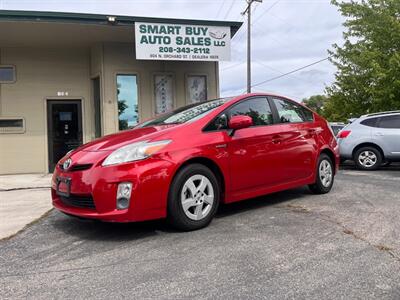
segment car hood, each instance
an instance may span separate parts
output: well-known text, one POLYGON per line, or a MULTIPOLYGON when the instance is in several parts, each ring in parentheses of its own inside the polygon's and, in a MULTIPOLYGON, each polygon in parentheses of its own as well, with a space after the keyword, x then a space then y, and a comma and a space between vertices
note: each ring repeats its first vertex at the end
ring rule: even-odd
POLYGON ((137 142, 150 140, 161 137, 166 133, 170 131, 174 128, 181 125, 172 124, 168 125, 149 127, 139 128, 128 130, 123 131, 118 133, 105 136, 83 145, 75 150, 84 151, 107 151, 114 150, 123 146, 129 144, 137 142))

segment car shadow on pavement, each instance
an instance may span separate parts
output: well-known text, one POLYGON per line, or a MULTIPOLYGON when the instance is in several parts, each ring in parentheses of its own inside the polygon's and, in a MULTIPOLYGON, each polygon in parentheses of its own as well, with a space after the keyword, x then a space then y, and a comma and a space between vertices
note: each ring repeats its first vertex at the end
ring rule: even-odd
POLYGON ((114 242, 134 241, 157 235, 157 231, 162 231, 165 226, 165 221, 160 220, 132 223, 111 223, 86 219, 86 220, 64 215, 61 212, 55 211, 56 216, 51 221, 51 225, 57 230, 61 231, 67 235, 72 235, 84 240, 92 240, 114 242))
MULTIPOLYGON (((394 162, 387 166, 383 166, 379 168, 376 170, 375 171, 400 171, 400 162, 394 162)), ((351 161, 347 161, 340 165, 340 170, 356 170, 362 172, 374 172, 374 171, 370 171, 358 170, 355 165, 355 163, 351 161)))
MULTIPOLYGON (((138 240, 153 236, 157 236, 161 233, 180 233, 180 231, 176 230, 168 224, 166 220, 159 220, 131 223, 110 223, 93 220, 87 220, 65 215, 55 210, 51 215, 49 221, 51 226, 57 230, 62 232, 67 235, 79 237, 78 239, 113 242, 121 242, 138 240)), ((279 204, 311 195, 309 190, 305 187, 272 194, 230 204, 221 205, 215 218, 227 218, 245 212, 279 204)))
POLYGON ((301 199, 303 197, 312 195, 312 194, 307 187, 302 187, 298 188, 275 193, 233 203, 220 206, 218 213, 215 218, 222 218, 232 216, 236 214, 242 213, 247 211, 259 209, 265 207, 272 206, 295 200, 301 199))

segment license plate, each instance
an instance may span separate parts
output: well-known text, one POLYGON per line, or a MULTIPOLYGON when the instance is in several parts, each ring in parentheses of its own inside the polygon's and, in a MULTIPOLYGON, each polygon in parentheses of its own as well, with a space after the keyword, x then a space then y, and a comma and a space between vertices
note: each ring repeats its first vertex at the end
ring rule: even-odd
POLYGON ((57 184, 56 193, 61 196, 68 197, 70 196, 71 182, 71 178, 63 177, 57 177, 57 184))

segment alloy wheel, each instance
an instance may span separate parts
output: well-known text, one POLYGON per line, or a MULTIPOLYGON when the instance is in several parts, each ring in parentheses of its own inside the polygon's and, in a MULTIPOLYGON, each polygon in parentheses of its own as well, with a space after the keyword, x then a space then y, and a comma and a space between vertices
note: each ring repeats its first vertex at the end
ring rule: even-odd
POLYGON ((377 162, 377 157, 375 153, 371 151, 367 150, 365 151, 363 151, 359 154, 358 159, 359 163, 366 168, 370 168, 374 166, 377 162))
POLYGON ((319 174, 320 180, 323 186, 325 187, 329 187, 332 181, 333 173, 332 167, 330 163, 326 160, 325 159, 321 161, 319 168, 319 174))
POLYGON ((192 220, 198 221, 204 219, 210 212, 214 203, 214 190, 212 185, 210 181, 207 177, 203 175, 198 174, 194 175, 187 179, 183 186, 181 193, 181 202, 183 210, 186 216, 192 220))

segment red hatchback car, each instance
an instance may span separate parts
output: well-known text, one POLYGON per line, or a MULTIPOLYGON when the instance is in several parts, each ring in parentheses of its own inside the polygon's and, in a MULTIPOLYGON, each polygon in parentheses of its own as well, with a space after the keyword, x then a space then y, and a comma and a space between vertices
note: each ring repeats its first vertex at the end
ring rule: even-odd
POLYGON ((275 95, 254 93, 231 98, 223 98, 186 106, 139 124, 135 128, 95 140, 74 150, 61 159, 55 169, 52 180, 52 193, 53 205, 62 212, 70 215, 113 222, 125 222, 140 221, 167 217, 174 226, 183 230, 194 230, 208 225, 216 213, 219 203, 229 203, 308 184, 313 193, 323 194, 331 190, 339 161, 338 145, 328 123, 314 112, 291 100, 275 95))

